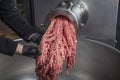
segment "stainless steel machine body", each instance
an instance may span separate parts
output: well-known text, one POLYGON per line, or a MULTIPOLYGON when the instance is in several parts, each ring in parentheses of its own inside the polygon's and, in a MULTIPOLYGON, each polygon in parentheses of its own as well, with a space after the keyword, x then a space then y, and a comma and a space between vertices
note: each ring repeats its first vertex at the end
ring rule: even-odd
MULTIPOLYGON (((78 35, 82 38, 87 38, 95 40, 101 41, 110 45, 114 46, 114 42, 116 41, 116 28, 117 20, 118 6, 119 0, 54 0, 50 1, 44 0, 34 0, 34 5, 35 9, 34 7, 35 21, 35 25, 39 28, 42 22, 43 24, 45 20, 47 15, 48 15, 48 13, 56 9, 56 7, 58 7, 61 2, 67 1, 71 2, 75 2, 75 4, 78 4, 78 2, 82 2, 85 3, 88 9, 88 18, 87 22, 83 28, 79 29, 78 30, 78 35)), ((64 3, 63 4, 64 6, 64 3)))

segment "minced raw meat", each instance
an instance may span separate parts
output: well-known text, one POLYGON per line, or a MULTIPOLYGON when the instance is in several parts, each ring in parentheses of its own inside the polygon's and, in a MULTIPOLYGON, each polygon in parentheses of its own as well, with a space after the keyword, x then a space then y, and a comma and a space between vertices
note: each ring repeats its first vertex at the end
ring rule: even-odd
POLYGON ((58 16, 54 18, 51 22, 42 38, 42 39, 39 45, 39 50, 41 50, 42 54, 43 55, 38 56, 36 60, 36 67, 35 71, 38 77, 38 80, 58 80, 58 76, 60 72, 62 72, 63 67, 63 63, 66 63, 67 67, 67 73, 68 73, 70 69, 74 66, 75 62, 76 46, 76 32, 75 28, 69 19, 64 16, 58 16))

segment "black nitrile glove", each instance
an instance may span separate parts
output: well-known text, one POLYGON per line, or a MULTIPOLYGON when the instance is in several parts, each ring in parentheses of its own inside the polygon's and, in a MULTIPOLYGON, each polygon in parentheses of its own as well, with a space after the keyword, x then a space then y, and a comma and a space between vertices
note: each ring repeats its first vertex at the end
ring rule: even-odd
POLYGON ((39 51, 37 47, 31 46, 25 46, 24 44, 23 48, 22 53, 23 56, 27 56, 32 58, 36 58, 37 56, 41 55, 41 51, 39 51))
POLYGON ((28 40, 31 42, 35 43, 39 45, 40 41, 41 41, 42 35, 41 35, 38 33, 33 33, 29 38, 28 40))

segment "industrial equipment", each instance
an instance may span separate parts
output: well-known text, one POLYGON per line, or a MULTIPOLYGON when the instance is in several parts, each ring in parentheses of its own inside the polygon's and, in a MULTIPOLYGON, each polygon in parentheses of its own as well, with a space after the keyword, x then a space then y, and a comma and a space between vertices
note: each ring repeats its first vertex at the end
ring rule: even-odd
MULTIPOLYGON (((71 20, 75 27, 77 32, 77 48, 76 63, 74 68, 70 71, 69 75, 65 75, 65 68, 63 71, 60 75, 58 80, 120 80, 120 59, 119 42, 120 42, 119 35, 119 24, 117 20, 119 20, 118 15, 119 1, 120 0, 32 0, 32 8, 34 19, 34 25, 38 28, 48 28, 46 27, 40 27, 42 23, 43 24, 47 26, 50 23, 51 19, 52 19, 58 15, 63 15, 67 17, 71 20), (115 46, 116 45, 119 47, 115 48, 115 46), (116 37, 116 33, 117 31, 117 35, 116 37)), ((16 55, 12 57, 9 57, 5 55, 0 54, 0 80, 37 80, 37 76, 36 76, 34 71, 35 69, 35 60, 25 57, 16 55)))

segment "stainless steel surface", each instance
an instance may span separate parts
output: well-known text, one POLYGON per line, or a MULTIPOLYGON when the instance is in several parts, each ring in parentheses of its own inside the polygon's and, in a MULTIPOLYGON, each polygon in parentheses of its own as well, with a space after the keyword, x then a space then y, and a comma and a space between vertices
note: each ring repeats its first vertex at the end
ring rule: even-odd
POLYGON ((70 18, 70 20, 73 24, 77 32, 78 27, 82 27, 87 23, 88 17, 88 10, 87 5, 83 2, 78 2, 77 4, 73 1, 64 1, 60 3, 58 7, 49 13, 48 14, 46 18, 45 23, 47 25, 49 25, 52 19, 53 19, 57 16, 61 15, 66 16, 69 20, 70 18))
MULTIPOLYGON (((114 46, 114 44, 116 33, 116 26, 117 18, 118 8, 118 4, 119 0, 70 0, 73 1, 76 3, 78 3, 80 1, 84 2, 87 5, 89 13, 89 17, 86 25, 82 29, 78 29, 79 33, 77 34, 81 37, 87 38, 100 41, 108 44, 114 46)), ((38 29, 40 26, 42 22, 43 24, 48 13, 55 9, 57 5, 61 3, 63 0, 34 0, 34 7, 35 21, 35 25, 38 29)), ((66 1, 68 1, 68 0, 64 0, 66 1)))
MULTIPOLYGON (((82 39, 78 38, 77 53, 76 60, 76 64, 74 68, 67 77, 65 74, 65 72, 64 70, 60 76, 59 75, 59 80, 120 80, 120 52, 114 48, 103 43, 91 40, 86 39, 82 39)), ((26 57, 20 56, 15 55, 14 57, 10 57, 0 54, 0 80, 37 80, 37 78, 34 72, 35 66, 35 60, 31 59, 26 57)))
POLYGON ((117 20, 118 6, 119 0, 82 0, 86 3, 87 3, 88 8, 89 12, 89 18, 87 24, 80 30, 79 30, 80 32, 78 33, 80 36, 81 37, 87 38, 100 41, 108 44, 114 46, 114 42, 116 39, 115 40, 116 34, 116 28, 117 20))

